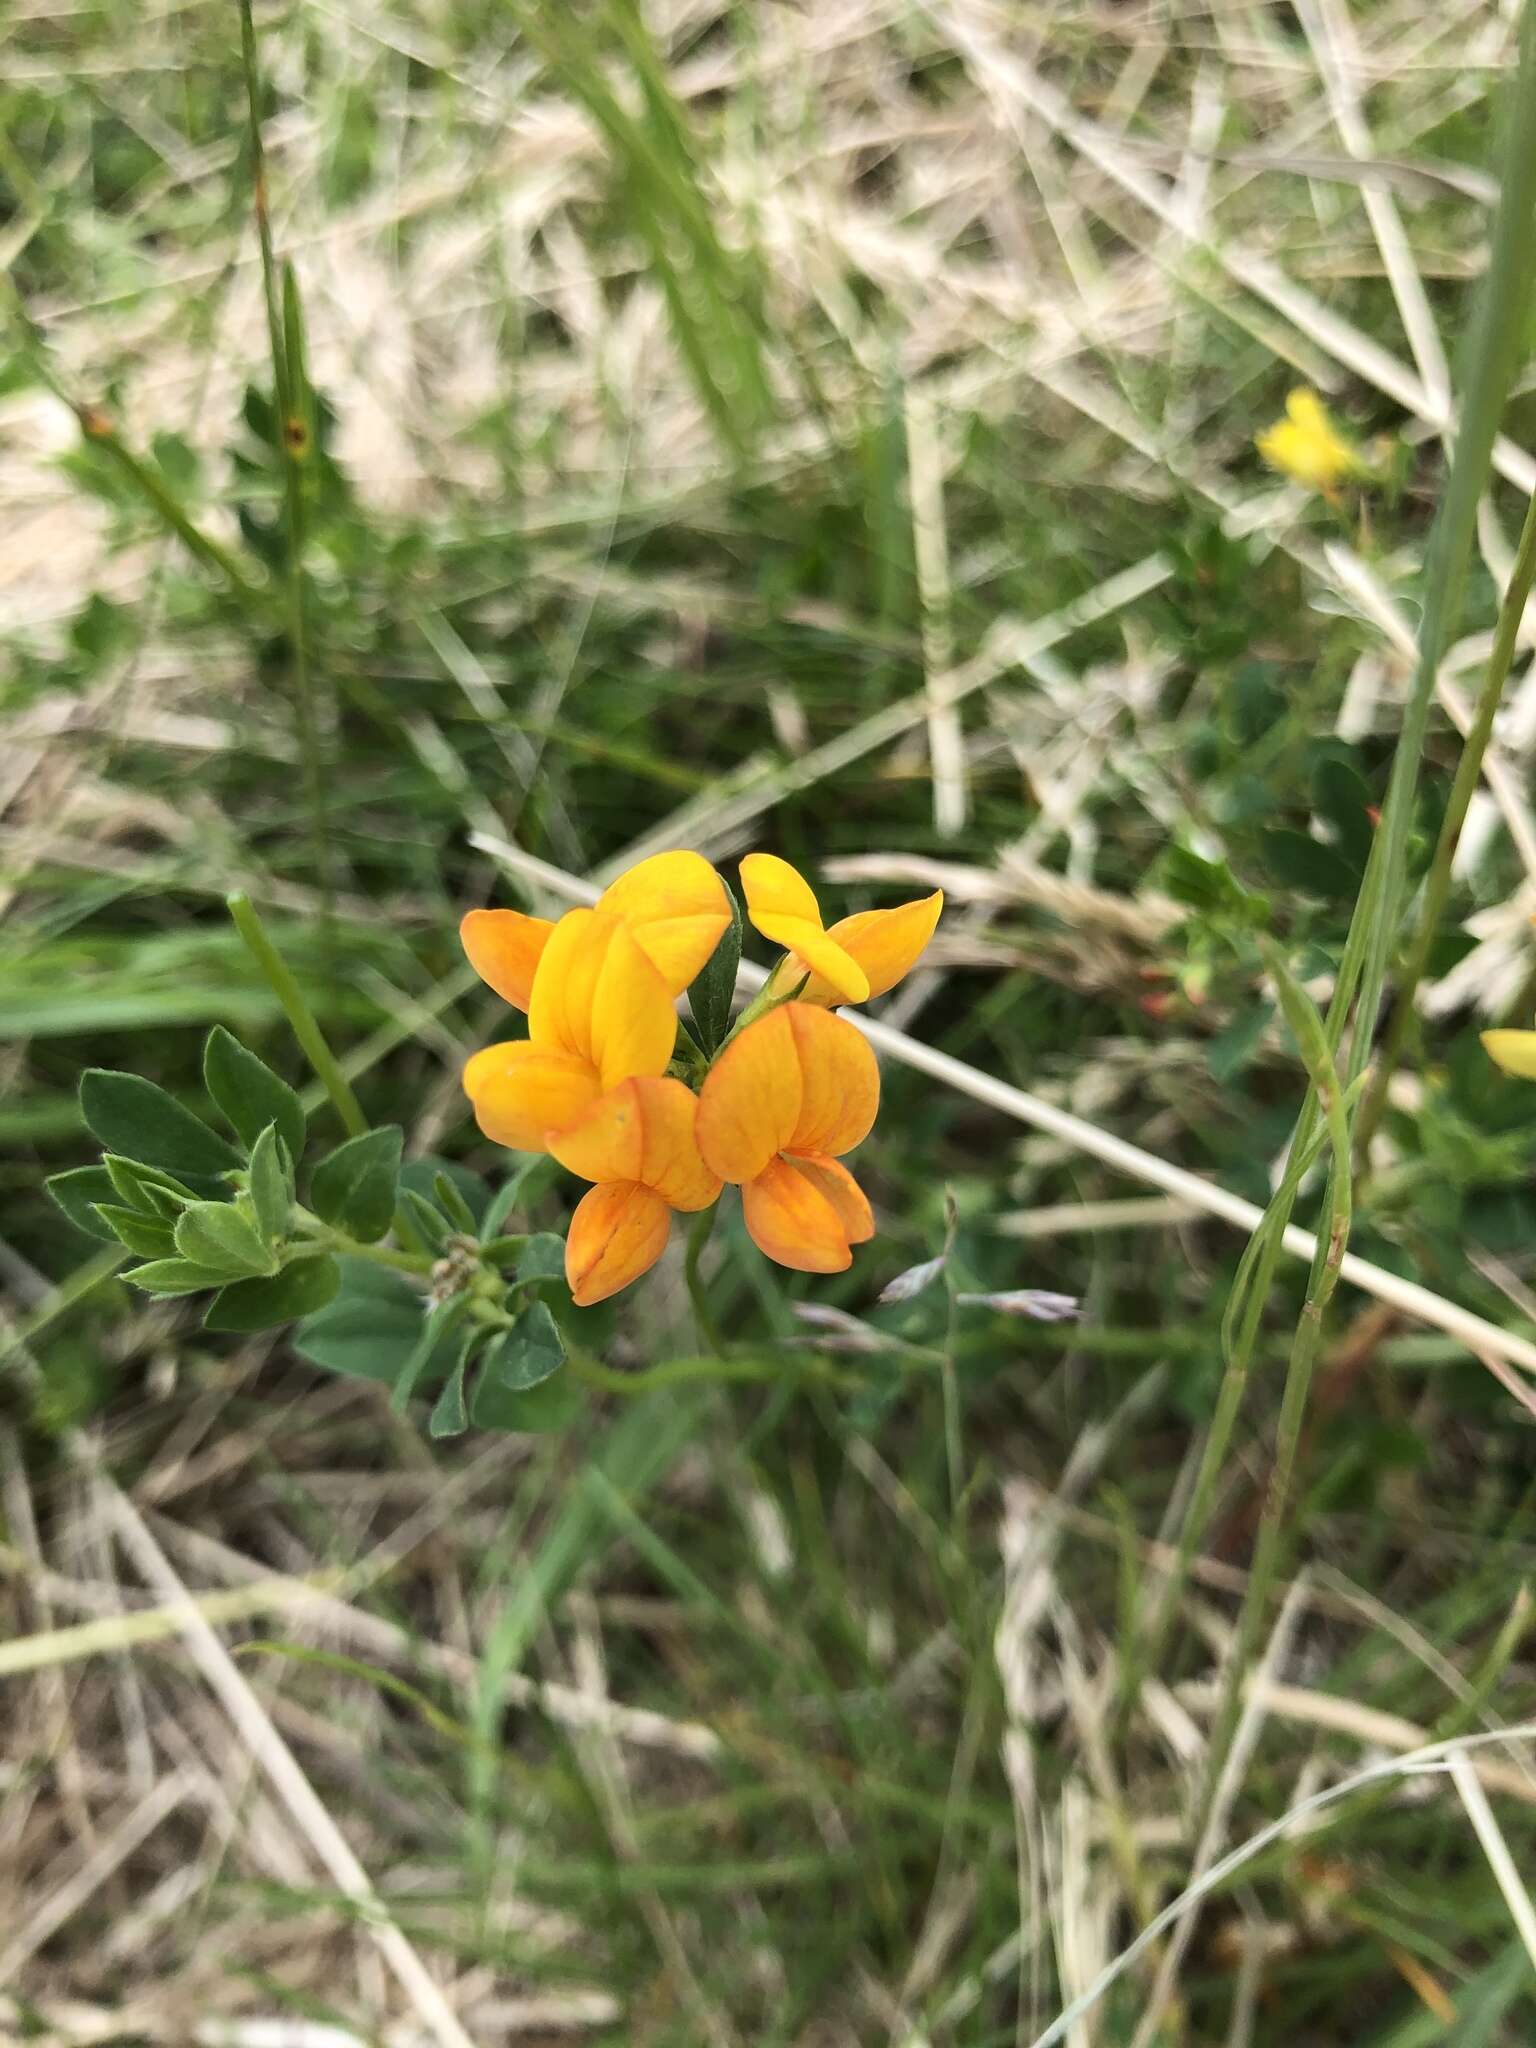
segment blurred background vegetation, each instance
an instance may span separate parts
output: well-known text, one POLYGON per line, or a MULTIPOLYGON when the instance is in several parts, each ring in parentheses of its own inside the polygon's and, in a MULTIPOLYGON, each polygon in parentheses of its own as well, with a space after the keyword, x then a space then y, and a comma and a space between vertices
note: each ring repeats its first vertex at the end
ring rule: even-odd
MULTIPOLYGON (((1267 989, 1260 932, 1322 993, 1337 962, 1400 728, 1454 352, 1486 253, 1497 106, 1517 27, 1492 1, 1296 0, 1290 5, 698 0, 263 6, 250 68, 232 5, 16 0, 0 69, 0 242, 10 276, 0 383, 0 908, 1 1601, 0 2016, 15 2039, 222 2043, 1004 2044, 1031 2041, 1195 1871, 1219 1681, 1271 1463, 1281 1369, 1306 1270, 1281 1273, 1216 1510, 1153 1670, 1138 1664, 1214 1396, 1239 1236, 895 1065, 862 1167, 882 1233, 838 1281, 785 1280, 730 1229, 712 1283, 721 1320, 781 1371, 700 1376, 679 1265, 587 1318, 594 1387, 570 1431, 435 1445, 369 1381, 320 1375, 283 1340, 210 1337, 178 1303, 145 1303, 39 1194, 43 1175, 92 1157, 74 1094, 84 1066, 136 1070, 200 1105, 202 1037, 222 1022, 298 1083, 303 1065, 223 909, 234 888, 258 903, 373 1116, 405 1124, 409 1149, 506 1175, 465 1115, 458 1069, 505 1019, 458 953, 458 914, 483 901, 553 907, 507 847, 585 877, 667 844, 785 854, 839 911, 947 888, 940 939, 886 1013, 924 1041, 1262 1203, 1305 1083, 1267 989), (1324 393, 1364 472, 1328 499, 1265 470, 1253 443, 1299 384, 1324 393), (880 1307, 881 1286, 946 1243, 971 1284, 1078 1296, 1078 1323, 946 1313, 943 1289, 880 1307), (272 330, 307 432, 284 446, 272 330), (269 306, 253 201, 264 188, 277 269, 269 306), (190 1590, 218 1630, 154 1618, 190 1590)), ((1530 1415, 1474 1358, 1344 1289, 1319 1364, 1282 1577, 1212 1855, 1386 1755, 1532 1715, 1530 1415)), ((1529 1865, 1536 1777, 1515 1748, 1483 1750, 1473 1783, 1383 1781, 1243 1865, 1198 1920, 1159 2039, 1190 2044, 1517 2044, 1536 2028, 1534 1965, 1488 1843, 1529 1865)), ((1521 652, 1388 1114, 1357 1197, 1356 1250, 1514 1328, 1532 1326, 1536 1099, 1486 1062, 1476 1032, 1536 1007, 1529 781, 1536 689, 1521 652)), ((1536 381, 1518 381, 1431 739, 1409 860, 1427 862, 1533 474, 1536 381)), ((1074 2048, 1140 2043, 1156 1949, 1070 2035, 1074 2048)))

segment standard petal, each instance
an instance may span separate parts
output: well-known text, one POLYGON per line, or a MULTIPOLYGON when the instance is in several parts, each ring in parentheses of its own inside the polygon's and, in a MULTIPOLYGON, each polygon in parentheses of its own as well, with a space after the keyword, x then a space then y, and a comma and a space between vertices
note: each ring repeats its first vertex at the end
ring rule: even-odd
POLYGON ((749 919, 761 930, 760 915, 794 917, 821 928, 823 922, 816 896, 807 882, 789 863, 774 855, 755 852, 742 858, 739 871, 749 919))
POLYGON ((868 1200, 854 1177, 835 1159, 828 1157, 806 1157, 795 1155, 790 1162, 828 1201, 837 1213, 850 1245, 865 1242, 875 1235, 874 1217, 868 1200))
MULTIPOLYGON (((856 913, 832 926, 826 935, 846 952, 865 973, 870 999, 886 993, 911 970, 930 941, 943 907, 943 891, 935 891, 932 895, 894 908, 856 913)), ((830 984, 816 976, 798 999, 814 1003, 839 1001, 830 984)))
POLYGON ((785 914, 759 913, 752 918, 757 929, 773 943, 783 946, 805 970, 834 990, 833 1002, 862 1002, 869 996, 869 983, 863 968, 816 923, 785 914))
POLYGON ((725 888, 713 867, 696 852, 672 851, 652 856, 620 876, 600 897, 597 909, 621 917, 675 998, 689 986, 707 962, 731 920, 725 888))
POLYGON ((464 1067, 463 1084, 472 1103, 480 1129, 491 1141, 520 1151, 541 1152, 547 1149, 548 1134, 575 1121, 587 1111, 600 1094, 597 1076, 586 1063, 560 1050, 518 1041, 493 1045, 475 1054, 464 1067))
POLYGON ((670 1060, 676 1043, 677 1019, 667 986, 626 925, 618 923, 613 927, 591 1000, 588 1028, 589 1051, 605 1090, 637 1075, 661 1076, 670 1060))
POLYGON ((1536 1031, 1494 1029, 1481 1033, 1481 1042, 1490 1056, 1503 1071, 1515 1077, 1536 1079, 1536 1031))
POLYGON ((878 1111, 880 1090, 878 1066, 868 1042, 852 1024, 832 1012, 797 1002, 769 1015, 783 1016, 790 1029, 802 1080, 801 1102, 792 1131, 782 1148, 798 1153, 839 1156, 855 1148, 869 1132, 878 1111))
POLYGON ((535 972, 554 926, 551 921, 510 910, 483 909, 467 912, 460 925, 461 943, 475 973, 505 1000, 525 1013, 529 1006, 535 972))
POLYGON ((758 1176, 743 1187, 743 1212, 749 1234, 758 1247, 775 1262, 799 1271, 826 1273, 845 1270, 851 1263, 851 1248, 841 1217, 825 1193, 791 1162, 776 1156, 758 1176))
POLYGON ((616 1182, 595 1186, 585 1195, 572 1216, 566 1243, 565 1272, 575 1305, 588 1306, 604 1300, 644 1274, 660 1256, 667 1242, 670 1210, 658 1194, 633 1182, 616 1182))
POLYGON ((799 1058, 786 1007, 771 1011, 749 1026, 717 1057, 700 1090, 696 1129, 698 1148, 707 1167, 724 1181, 753 1181, 793 1136, 800 1115, 803 1092, 799 1058))
POLYGON ((559 1048, 593 1063, 591 1019, 596 987, 614 935, 621 929, 618 920, 582 907, 564 914, 547 939, 533 982, 528 1012, 530 1040, 546 1046, 559 1048))

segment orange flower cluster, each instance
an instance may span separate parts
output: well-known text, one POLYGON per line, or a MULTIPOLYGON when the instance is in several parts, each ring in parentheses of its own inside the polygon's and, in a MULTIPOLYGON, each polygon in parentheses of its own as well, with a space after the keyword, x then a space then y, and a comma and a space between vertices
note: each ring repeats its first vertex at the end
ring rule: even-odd
POLYGON ((528 1016, 527 1039, 487 1046, 465 1066, 464 1085, 485 1136, 517 1150, 548 1152, 592 1186, 575 1210, 567 1240, 566 1273, 577 1304, 600 1302, 649 1270, 665 1247, 671 1213, 705 1210, 728 1182, 741 1186, 746 1227, 766 1255, 800 1271, 835 1272, 851 1264, 851 1247, 874 1234, 870 1205, 840 1159, 867 1136, 879 1104, 879 1073, 866 1039, 833 1010, 884 993, 916 963, 938 922, 942 893, 891 910, 860 913, 826 929, 810 885, 782 859, 754 853, 740 863, 747 913, 757 930, 785 951, 764 989, 710 1062, 697 1093, 679 1076, 677 999, 704 969, 732 922, 731 901, 717 873, 700 855, 677 850, 648 858, 610 885, 594 908, 573 910, 554 923, 508 910, 471 911, 460 926, 466 954, 481 979, 528 1016))

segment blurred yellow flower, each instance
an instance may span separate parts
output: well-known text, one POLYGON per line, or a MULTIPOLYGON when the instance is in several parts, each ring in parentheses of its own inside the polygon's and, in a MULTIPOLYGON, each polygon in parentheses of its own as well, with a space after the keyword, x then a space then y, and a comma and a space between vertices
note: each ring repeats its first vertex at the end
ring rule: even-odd
POLYGON ((1339 433, 1320 398, 1311 390, 1301 388, 1291 392, 1286 402, 1286 415, 1256 437, 1256 447, 1263 461, 1307 488, 1332 498, 1342 480, 1366 473, 1356 449, 1339 433))
POLYGON ((1536 1079, 1536 1030, 1493 1029, 1481 1034, 1482 1043, 1492 1059, 1506 1073, 1519 1078, 1536 1079))

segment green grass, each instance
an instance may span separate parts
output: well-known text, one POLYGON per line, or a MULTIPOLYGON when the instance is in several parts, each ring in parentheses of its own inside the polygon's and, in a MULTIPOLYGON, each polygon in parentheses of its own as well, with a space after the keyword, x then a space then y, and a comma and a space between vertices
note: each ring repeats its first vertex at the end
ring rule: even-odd
MULTIPOLYGON (((1461 756, 1444 704, 1427 698, 1421 773, 1400 781, 1391 880, 1408 916, 1350 927, 1402 741, 1412 666, 1362 596, 1361 564, 1416 630, 1447 465, 1404 397, 1405 316, 1323 83, 1358 41, 1380 178, 1448 355, 1469 329, 1516 30, 1491 6, 1445 22, 1404 6, 1116 15, 634 7, 257 12, 255 71, 271 226, 270 323, 252 204, 247 72, 226 14, 91 3, 14 18, 0 93, 0 225, 15 292, 0 392, 10 669, 0 691, 0 1280, 9 1299, 0 1437, 4 1633, 29 1637, 157 1600, 105 1515, 97 1458, 194 1591, 335 1569, 330 1606, 271 1605, 221 1630, 272 1722, 473 2042, 1027 2045, 1190 1883, 1232 1704, 1284 1613, 1273 1695, 1220 1812, 1218 1856, 1402 1744, 1520 1725, 1536 1714, 1525 1605, 1536 1534, 1525 1411, 1477 1361, 1342 1287, 1320 1332, 1269 1584, 1251 1580, 1306 1267, 1278 1264, 1205 1518, 1187 1520, 1242 1242, 1214 1220, 1100 1214, 1143 1189, 892 1062, 861 1169, 882 1226, 847 1276, 810 1282, 766 1266, 727 1210, 705 1266, 731 1369, 699 1356, 680 1260, 584 1321, 585 1413, 564 1435, 430 1443, 423 1410, 131 1293, 39 1194, 42 1177, 91 1156, 73 1097, 83 1067, 130 1068, 201 1105, 201 1040, 221 1021, 301 1087, 307 1070, 223 899, 249 894, 369 1117, 499 1180, 509 1169, 468 1122, 457 1071, 505 1012, 465 971, 454 928, 469 904, 536 901, 471 835, 587 876, 672 828, 726 865, 754 844, 803 864, 839 910, 916 894, 928 861, 952 868, 942 941, 889 1013, 921 1040, 1262 1204, 1307 1085, 1259 941, 1324 1011, 1345 954, 1395 986, 1461 756), (1296 380, 1319 381, 1378 472, 1335 504, 1280 490, 1251 448, 1296 380), (965 1285, 1081 1296, 1076 1326, 876 1299, 884 1282, 941 1249, 952 1195, 965 1285), (937 604, 964 678, 965 825, 940 833, 920 702, 937 604), (907 472, 909 394, 929 403, 941 457, 947 593, 919 582, 907 472), (1143 564, 1137 594, 1043 647, 1017 634, 1143 564), (793 1316, 801 1297, 860 1319, 854 1349, 793 1316), (1180 233, 1137 198, 1147 179, 1178 179, 1180 233), (282 418, 309 410, 314 445, 285 455, 282 418)), ((0 2013, 49 2037, 187 2038, 188 2012, 452 2037, 410 1995, 174 1634, 116 1655, 77 1645, 4 1683, 0 1821, 15 1882, 0 2013), (133 1813, 181 1771, 182 1801, 137 1841, 133 1813)), ((1536 1977, 1463 1800, 1445 1774, 1367 1785, 1254 1855, 1204 1904, 1160 2042, 1516 2048, 1536 2023, 1536 1977)), ((1532 1329, 1536 1095, 1491 1069, 1476 1032, 1536 1010, 1524 865, 1485 777, 1421 965, 1430 1002, 1390 1031, 1402 1071, 1354 1184, 1352 1250, 1515 1330, 1532 1329)), ((1525 504, 1520 453, 1534 436, 1529 315, 1448 665, 1474 702, 1525 504)), ((1113 1982, 1072 2048, 1139 2048, 1159 1947, 1113 1982)), ((1522 1750, 1474 1750, 1517 1871, 1536 1853, 1522 1750)), ((1529 799, 1523 641, 1496 730, 1518 831, 1529 799)), ((570 1202, 549 1179, 534 1222, 559 1229, 570 1202)), ((317 1133, 344 1133, 311 1085, 317 1133)))

